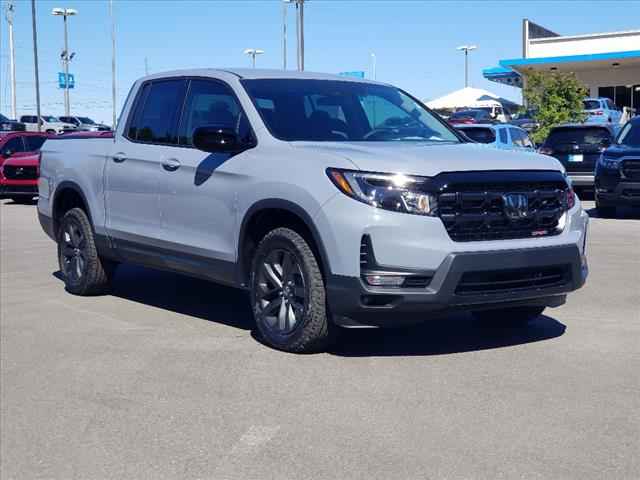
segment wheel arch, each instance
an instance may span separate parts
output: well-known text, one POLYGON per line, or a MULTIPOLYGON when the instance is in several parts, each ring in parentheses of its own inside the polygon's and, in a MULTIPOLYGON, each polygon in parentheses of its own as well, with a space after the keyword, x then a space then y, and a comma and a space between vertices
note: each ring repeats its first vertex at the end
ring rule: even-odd
POLYGON ((53 198, 52 210, 53 232, 57 239, 58 230, 60 221, 65 212, 76 207, 82 208, 87 215, 92 226, 93 226, 92 216, 86 196, 79 185, 72 181, 62 181, 56 188, 53 198))
POLYGON ((310 243, 310 247, 319 258, 321 270, 325 277, 331 273, 330 264, 325 247, 319 232, 310 215, 296 203, 284 199, 273 198, 261 200, 255 203, 247 210, 241 223, 237 248, 238 265, 237 263, 238 284, 242 286, 248 286, 252 256, 259 240, 255 235, 260 236, 275 228, 284 226, 291 228, 299 233, 310 243), (271 218, 266 215, 273 214, 271 218))

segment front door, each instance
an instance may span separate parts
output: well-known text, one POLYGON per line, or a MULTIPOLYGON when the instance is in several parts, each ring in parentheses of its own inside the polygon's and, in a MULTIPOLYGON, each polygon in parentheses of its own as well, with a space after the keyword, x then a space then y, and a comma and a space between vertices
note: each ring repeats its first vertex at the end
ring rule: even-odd
POLYGON ((198 127, 207 125, 233 129, 242 140, 253 135, 240 104, 231 89, 224 83, 211 79, 191 79, 179 129, 179 144, 165 160, 162 176, 160 202, 163 231, 161 238, 195 260, 209 260, 223 268, 236 261, 237 221, 235 209, 237 185, 243 179, 243 165, 252 160, 251 150, 235 155, 227 153, 208 153, 195 149, 192 144, 193 131, 198 127))

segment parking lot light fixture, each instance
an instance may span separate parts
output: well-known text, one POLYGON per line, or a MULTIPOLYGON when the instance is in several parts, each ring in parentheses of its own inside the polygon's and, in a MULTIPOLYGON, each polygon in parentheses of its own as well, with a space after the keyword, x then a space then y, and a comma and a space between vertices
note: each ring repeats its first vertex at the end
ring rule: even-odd
POLYGON ((473 45, 463 45, 456 48, 458 49, 456 50, 463 51, 465 55, 465 88, 469 86, 468 75, 468 52, 477 49, 477 46, 473 45))
POLYGON ((61 57, 63 62, 65 78, 64 91, 65 115, 70 116, 69 85, 69 62, 71 61, 73 54, 70 54, 68 46, 68 37, 67 18, 78 14, 77 10, 68 8, 53 8, 51 12, 53 16, 62 16, 64 24, 64 49, 61 57))
POLYGON ((246 49, 245 48, 244 53, 252 58, 252 67, 255 68, 256 66, 256 56, 259 55, 266 53, 263 50, 259 49, 253 49, 249 48, 251 49, 246 49))

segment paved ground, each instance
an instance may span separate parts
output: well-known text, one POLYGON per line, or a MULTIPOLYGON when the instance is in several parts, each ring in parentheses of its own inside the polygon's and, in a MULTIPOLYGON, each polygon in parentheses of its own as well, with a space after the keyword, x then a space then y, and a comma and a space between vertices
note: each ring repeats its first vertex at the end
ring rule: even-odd
POLYGON ((1 472, 1 479, 61 478, 358 479, 498 479, 502 478, 587 479, 640 479, 640 219, 625 212, 626 219, 593 219, 590 241, 591 276, 586 287, 571 297, 567 305, 551 311, 527 329, 486 329, 462 314, 407 331, 350 331, 332 353, 308 356, 289 355, 265 348, 252 337, 250 315, 243 293, 184 277, 132 267, 120 269, 112 297, 80 298, 66 294, 58 277, 53 243, 38 228, 34 207, 4 202, 0 207, 1 239, 1 472))

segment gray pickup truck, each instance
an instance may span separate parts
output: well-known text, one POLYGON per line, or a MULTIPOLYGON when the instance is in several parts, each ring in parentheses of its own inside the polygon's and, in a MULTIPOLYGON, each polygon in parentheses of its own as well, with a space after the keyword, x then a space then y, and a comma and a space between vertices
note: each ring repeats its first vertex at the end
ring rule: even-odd
POLYGON ((117 264, 129 262, 191 275, 248 290, 259 336, 272 347, 297 353, 326 349, 336 327, 383 327, 425 321, 436 313, 464 309, 483 319, 526 323, 547 308, 564 304, 567 293, 584 285, 588 270, 585 254, 588 219, 556 159, 532 153, 500 151, 468 142, 412 96, 390 85, 329 75, 281 71, 201 69, 158 74, 142 78, 133 85, 114 134, 68 135, 48 140, 42 150, 38 211, 43 228, 57 243, 60 268, 70 294, 88 295, 106 292, 117 264))

